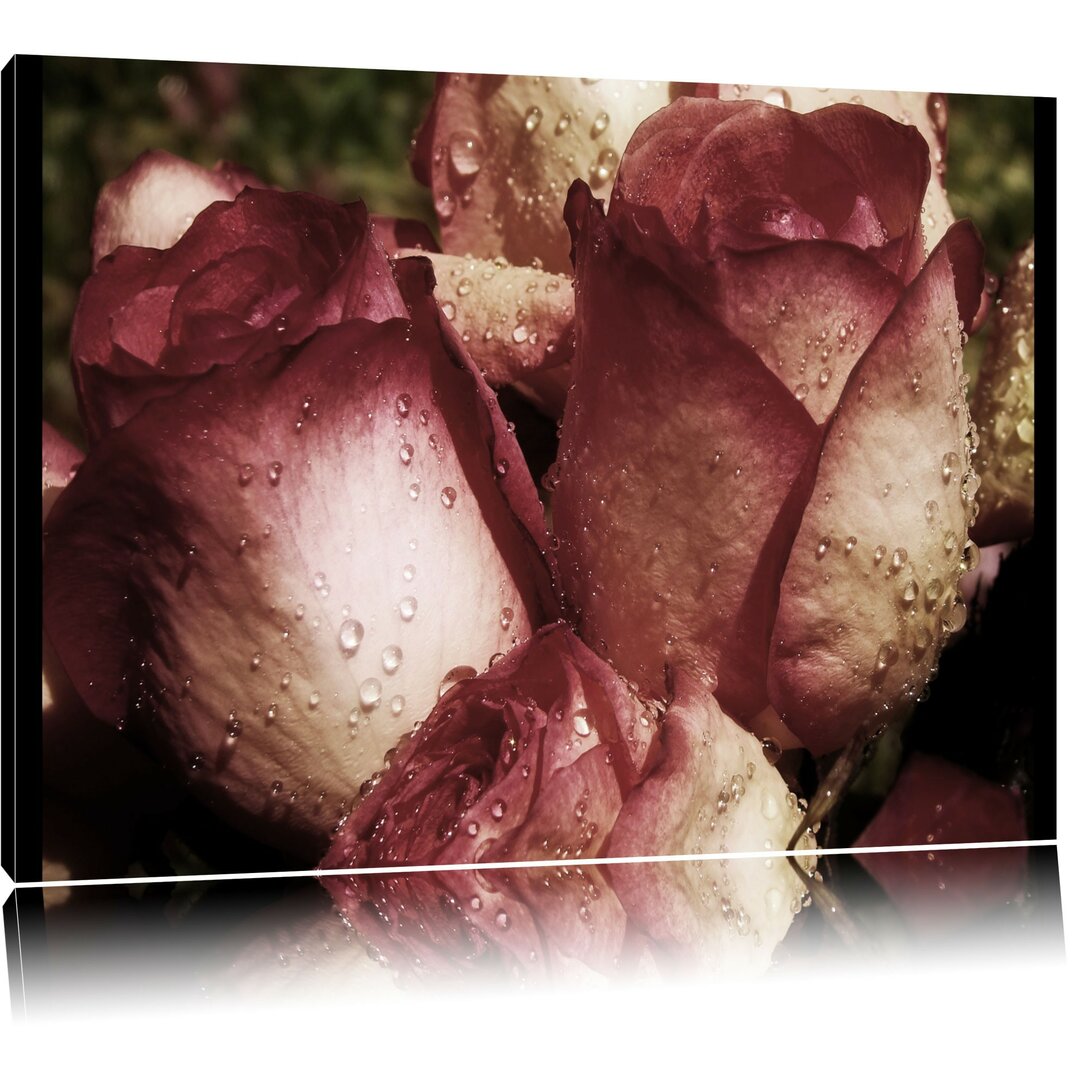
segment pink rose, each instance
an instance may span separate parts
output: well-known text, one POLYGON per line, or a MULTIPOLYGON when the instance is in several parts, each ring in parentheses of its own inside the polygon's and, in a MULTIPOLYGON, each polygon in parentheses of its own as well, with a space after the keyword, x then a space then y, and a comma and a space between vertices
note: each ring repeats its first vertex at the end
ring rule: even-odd
MULTIPOLYGON (((168 396, 148 400, 121 425, 103 433, 49 514, 45 538, 44 616, 48 635, 79 694, 99 720, 128 727, 173 765, 224 818, 310 860, 323 853, 329 831, 398 738, 430 713, 444 675, 452 669, 479 669, 554 616, 552 576, 540 549, 544 529, 538 499, 521 453, 492 395, 440 315, 431 293, 430 267, 418 258, 391 264, 357 224, 366 217, 362 207, 335 208, 311 197, 247 191, 236 203, 211 206, 170 253, 121 248, 112 263, 194 264, 193 289, 207 288, 207 304, 219 304, 227 285, 280 284, 280 300, 297 315, 269 343, 230 311, 220 321, 239 331, 187 351, 182 333, 173 352, 198 373, 177 377, 168 396), (262 244, 238 248, 232 275, 206 256, 212 244, 231 250, 239 242, 230 222, 251 224, 262 244), (297 289, 293 263, 326 271, 325 288, 309 294, 297 289), (247 339, 234 356, 225 346, 236 337, 247 339), (375 307, 382 322, 353 315, 375 307), (316 325, 332 309, 338 325, 316 325), (218 344, 228 357, 209 366, 218 344)), ((182 285, 170 305, 199 327, 216 318, 215 309, 182 305, 182 285)), ((157 379, 158 368, 142 360, 139 379, 157 379)))
POLYGON ((916 131, 857 105, 840 105, 804 116, 768 105, 683 98, 642 123, 626 150, 607 216, 581 182, 571 191, 566 216, 576 237, 576 356, 558 463, 551 477, 559 566, 583 639, 651 694, 662 686, 665 663, 688 667, 716 681, 720 706, 762 735, 799 740, 817 755, 834 749, 922 693, 944 641, 965 619, 957 581, 975 556, 967 543, 975 490, 960 354, 982 288, 981 247, 970 224, 956 224, 926 257, 919 214, 931 167, 926 144, 916 131))
POLYGON ((786 932, 804 890, 782 854, 803 814, 757 739, 726 718, 709 694, 683 675, 675 677, 674 698, 658 729, 657 708, 644 705, 617 674, 561 624, 543 629, 482 675, 461 682, 445 695, 417 732, 401 742, 388 769, 374 780, 332 842, 321 868, 376 870, 404 866, 448 867, 420 873, 329 875, 322 879, 350 924, 403 970, 456 970, 480 965, 562 973, 578 964, 603 972, 623 970, 646 949, 657 962, 719 962, 731 968, 761 970, 786 932), (495 863, 774 850, 776 859, 540 867, 486 867, 495 863))
MULTIPOLYGON (((376 322, 406 314, 371 218, 362 202, 342 206, 306 193, 288 193, 250 188, 240 193, 225 194, 197 214, 173 245, 164 249, 124 246, 101 258, 82 290, 72 333, 73 368, 83 416, 92 441, 134 414, 145 401, 170 393, 192 377, 219 365, 250 359, 308 338, 318 328, 361 317, 376 322)), ((154 158, 143 158, 132 170, 164 198, 176 182, 172 172, 197 168, 174 158, 175 167, 165 168, 154 158)), ((141 199, 126 214, 127 231, 104 229, 108 237, 151 239, 159 230, 154 214, 141 214, 141 199)), ((102 219, 115 211, 116 194, 109 186, 99 200, 95 248, 101 247, 102 219)))

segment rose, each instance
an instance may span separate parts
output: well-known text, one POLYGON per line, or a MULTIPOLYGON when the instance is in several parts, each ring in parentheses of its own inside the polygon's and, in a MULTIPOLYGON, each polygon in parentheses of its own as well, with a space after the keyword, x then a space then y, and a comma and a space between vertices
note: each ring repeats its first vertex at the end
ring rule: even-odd
POLYGON ((568 200, 567 215, 576 236, 577 307, 574 376, 553 483, 554 526, 563 581, 585 640, 650 693, 662 683, 664 662, 688 665, 717 680, 717 698, 728 713, 767 736, 789 738, 775 715, 815 754, 825 753, 922 692, 946 635, 964 621, 956 582, 974 556, 966 541, 976 483, 969 468, 968 421, 960 363, 964 327, 980 304, 980 246, 969 224, 955 225, 924 262, 919 213, 931 163, 918 133, 858 105, 837 106, 804 116, 766 105, 681 99, 640 125, 625 153, 607 217, 580 182, 568 200))
POLYGON ((675 677, 674 698, 657 736, 656 709, 643 706, 620 677, 562 625, 545 628, 484 674, 455 685, 415 734, 402 741, 388 770, 374 781, 336 837, 322 863, 323 870, 404 866, 449 867, 422 873, 327 876, 324 881, 347 920, 404 970, 437 970, 508 963, 524 972, 562 970, 574 960, 601 971, 626 970, 630 956, 647 944, 662 961, 669 953, 761 969, 790 924, 802 887, 784 859, 684 862, 661 868, 637 863, 536 868, 487 864, 740 851, 783 851, 802 818, 796 802, 756 739, 729 720, 705 691, 681 674, 675 677))
POLYGON ((144 247, 120 247, 101 260, 83 288, 74 321, 72 340, 73 367, 83 416, 92 441, 135 413, 146 400, 171 393, 186 381, 218 364, 235 363, 305 339, 317 328, 361 317, 375 321, 406 315, 364 204, 339 205, 306 193, 285 193, 251 188, 201 207, 206 191, 175 187, 195 167, 174 158, 166 165, 156 158, 142 158, 129 174, 107 187, 98 201, 95 251, 118 239, 154 240, 180 205, 198 213, 172 246, 160 251, 144 247), (153 213, 144 213, 146 187, 155 197, 153 213), (129 193, 121 211, 116 185, 129 193))
MULTIPOLYGON (((347 297, 378 295, 412 316, 376 322, 361 317, 317 329, 309 338, 181 378, 169 396, 147 401, 128 421, 102 435, 50 513, 45 536, 44 616, 47 633, 77 690, 98 719, 137 730, 227 819, 309 859, 323 853, 327 834, 399 735, 428 714, 448 669, 478 667, 552 617, 552 580, 537 541, 544 533, 538 500, 524 461, 497 404, 434 305, 429 266, 411 258, 392 266, 371 246, 348 281, 347 297)), ((246 213, 264 193, 247 192, 235 206, 212 205, 205 213, 217 222, 229 212, 246 213)), ((286 237, 285 253, 302 244, 302 235, 286 237)), ((309 260, 325 249, 316 236, 309 260)), ((184 238, 199 236, 201 217, 184 238)))

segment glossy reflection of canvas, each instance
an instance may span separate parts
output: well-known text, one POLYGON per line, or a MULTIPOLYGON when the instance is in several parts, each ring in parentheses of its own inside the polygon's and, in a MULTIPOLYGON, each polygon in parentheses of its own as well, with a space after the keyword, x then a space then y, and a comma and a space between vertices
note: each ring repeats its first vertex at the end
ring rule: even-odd
MULTIPOLYGON (((649 972, 704 962, 711 973, 764 972, 800 952, 787 935, 875 936, 859 919, 868 902, 913 935, 941 913, 972 925, 1037 923, 1053 889, 1034 889, 1024 847, 973 857, 948 845, 1054 837, 1054 716, 1037 714, 1032 675, 1052 679, 1051 655, 1029 630, 1053 574, 1034 540, 1034 128, 1053 103, 1020 98, 694 83, 55 59, 43 61, 44 294, 42 880, 163 879, 130 902, 152 912, 211 901, 183 883, 194 875, 322 869, 318 919, 334 914, 390 968, 537 971, 649 972), (916 852, 829 860, 828 850, 899 846, 916 852)), ((80 903, 77 888, 42 890, 46 911, 80 903)))

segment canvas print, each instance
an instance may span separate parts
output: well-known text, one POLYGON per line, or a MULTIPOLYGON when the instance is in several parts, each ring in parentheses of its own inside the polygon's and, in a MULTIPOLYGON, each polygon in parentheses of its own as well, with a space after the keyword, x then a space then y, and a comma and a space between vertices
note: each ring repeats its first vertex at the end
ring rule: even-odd
MULTIPOLYGON (((713 972, 767 972, 801 941, 859 941, 866 896, 902 930, 1037 921, 1046 911, 1026 849, 951 851, 948 845, 1053 838, 1054 715, 1037 714, 1033 680, 1053 676, 1034 634, 1036 596, 1052 588, 1052 559, 1035 554, 1033 99, 743 85, 52 59, 43 62, 44 271, 42 880, 161 879, 151 890, 115 884, 124 905, 212 904, 182 882, 213 875, 313 869, 311 925, 332 926, 396 971, 654 971, 688 962, 713 972)), ((48 919, 77 918, 80 885, 42 890, 48 919)))

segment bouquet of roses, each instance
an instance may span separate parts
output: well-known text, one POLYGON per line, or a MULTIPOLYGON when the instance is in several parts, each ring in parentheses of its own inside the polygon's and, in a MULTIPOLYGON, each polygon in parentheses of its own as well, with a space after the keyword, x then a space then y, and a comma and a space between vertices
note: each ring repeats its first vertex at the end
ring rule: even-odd
MULTIPOLYGON (((882 94, 828 103, 816 91, 447 75, 414 142, 413 170, 431 188, 439 241, 422 225, 270 186, 236 165, 205 169, 155 151, 101 191, 93 227, 94 270, 81 292, 72 335, 72 368, 89 450, 84 455, 43 427, 44 607, 52 705, 67 679, 88 711, 167 762, 222 819, 306 865, 336 871, 445 866, 428 874, 330 874, 324 881, 351 925, 413 965, 505 958, 526 969, 580 961, 601 970, 689 948, 718 962, 761 969, 816 886, 815 834, 871 740, 912 711, 967 618, 964 575, 979 565, 978 543, 1020 540, 1033 532, 1033 246, 1019 256, 1002 289, 971 415, 962 348, 995 306, 975 228, 953 220, 942 184, 946 103, 939 96, 882 94), (511 394, 558 425, 554 452, 520 443, 502 408, 511 394)), ((1022 838, 1025 824, 1016 792, 913 758, 899 785, 905 810, 881 809, 872 842, 1022 838)))

